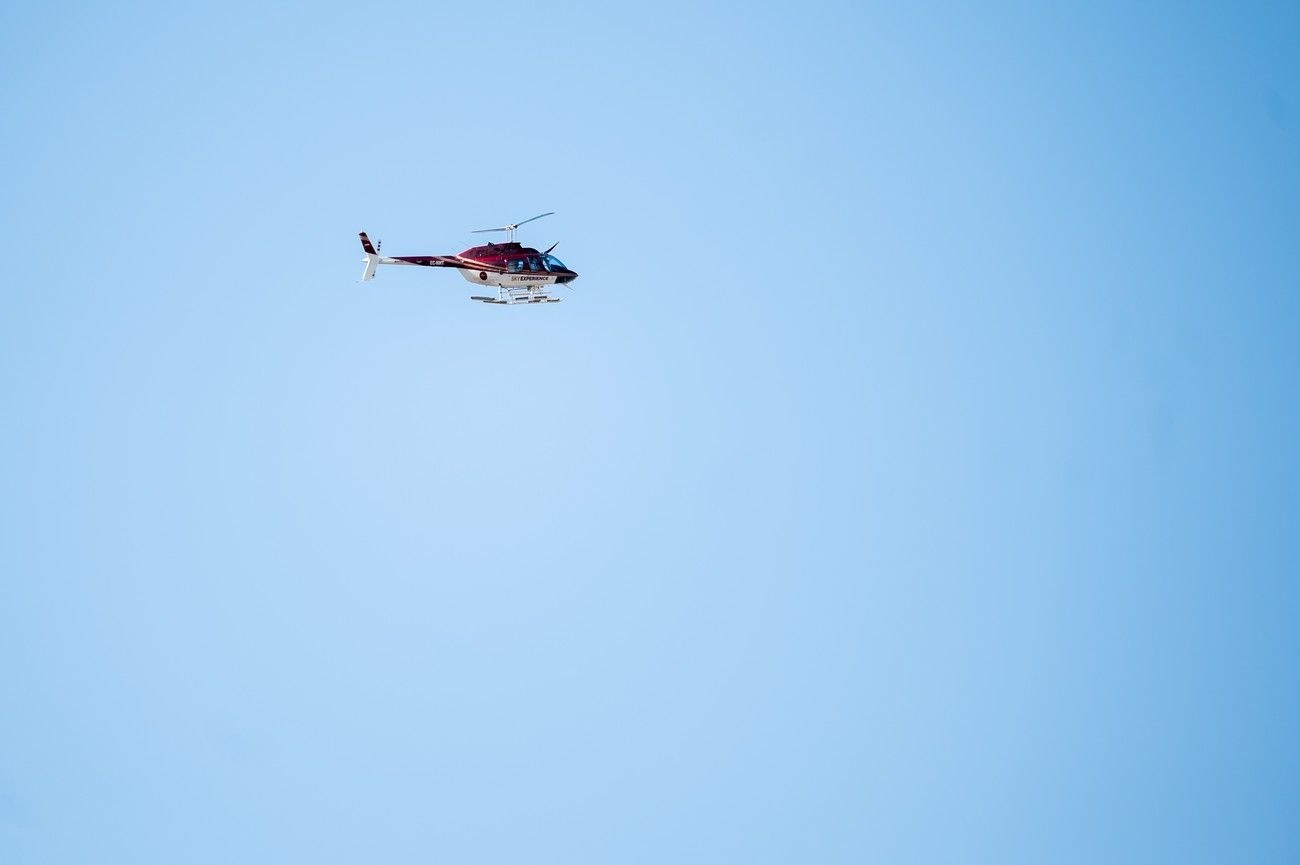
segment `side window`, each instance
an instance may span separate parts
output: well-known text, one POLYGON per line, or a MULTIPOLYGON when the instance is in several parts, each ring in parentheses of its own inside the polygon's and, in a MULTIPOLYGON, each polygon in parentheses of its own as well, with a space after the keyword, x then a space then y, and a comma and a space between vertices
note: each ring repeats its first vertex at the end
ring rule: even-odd
POLYGON ((528 260, 528 264, 531 271, 537 272, 544 270, 539 259, 535 257, 530 257, 528 260))
POLYGON ((523 261, 519 259, 508 260, 508 270, 511 272, 517 272, 523 269, 523 261))

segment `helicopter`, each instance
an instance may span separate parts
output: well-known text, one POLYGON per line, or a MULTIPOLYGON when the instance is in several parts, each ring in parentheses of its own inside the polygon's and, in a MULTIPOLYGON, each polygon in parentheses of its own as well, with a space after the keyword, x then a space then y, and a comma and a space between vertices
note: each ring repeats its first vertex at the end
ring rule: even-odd
POLYGON ((521 225, 555 214, 547 212, 516 223, 511 223, 501 227, 476 230, 470 233, 506 232, 506 242, 473 247, 456 255, 440 256, 407 256, 387 257, 380 254, 382 241, 373 244, 364 231, 358 233, 365 256, 362 281, 373 280, 379 265, 407 265, 456 268, 467 281, 476 285, 497 287, 496 296, 476 295, 469 299, 489 304, 505 305, 555 303, 562 300, 551 293, 555 285, 570 285, 579 275, 551 254, 557 243, 542 252, 515 242, 515 233, 521 225))

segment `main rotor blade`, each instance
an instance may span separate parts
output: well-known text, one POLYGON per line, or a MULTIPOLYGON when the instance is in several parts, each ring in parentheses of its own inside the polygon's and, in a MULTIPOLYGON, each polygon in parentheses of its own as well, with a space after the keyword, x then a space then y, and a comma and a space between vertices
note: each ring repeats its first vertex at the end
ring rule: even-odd
POLYGON ((504 231, 508 232, 516 230, 519 226, 527 223, 550 215, 554 215, 555 212, 547 212, 530 218, 519 223, 511 224, 502 227, 476 230, 471 231, 470 233, 483 233, 504 231))
POLYGON ((556 212, 547 212, 530 218, 521 222, 514 224, 513 228, 516 227, 546 216, 552 215, 556 212))

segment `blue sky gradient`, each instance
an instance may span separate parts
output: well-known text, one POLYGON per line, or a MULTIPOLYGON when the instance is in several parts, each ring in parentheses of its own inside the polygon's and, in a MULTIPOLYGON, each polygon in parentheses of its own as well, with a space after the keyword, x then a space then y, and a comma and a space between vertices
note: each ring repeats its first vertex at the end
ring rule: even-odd
POLYGON ((1 221, 9 252, 0 327, 0 862, 13 863, 1293 862, 1300 858, 1300 636, 1300 389, 1300 8, 1293 4, 809 4, 527 5, 12 4, 0 11, 1 221), (455 253, 477 242, 468 230, 557 210, 520 233, 582 273, 563 305, 515 310, 474 305, 458 275, 396 267, 361 285, 359 229, 395 254, 455 253))

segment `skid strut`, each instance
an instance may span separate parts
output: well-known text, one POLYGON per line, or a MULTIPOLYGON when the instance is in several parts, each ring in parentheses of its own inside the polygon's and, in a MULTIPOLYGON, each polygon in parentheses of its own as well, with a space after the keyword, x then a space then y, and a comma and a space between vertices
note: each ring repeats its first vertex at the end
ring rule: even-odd
POLYGON ((508 305, 554 303, 561 302, 562 298, 552 296, 545 291, 550 286, 532 286, 513 288, 508 288, 503 286, 499 287, 496 298, 488 296, 473 296, 469 299, 489 304, 508 305))

